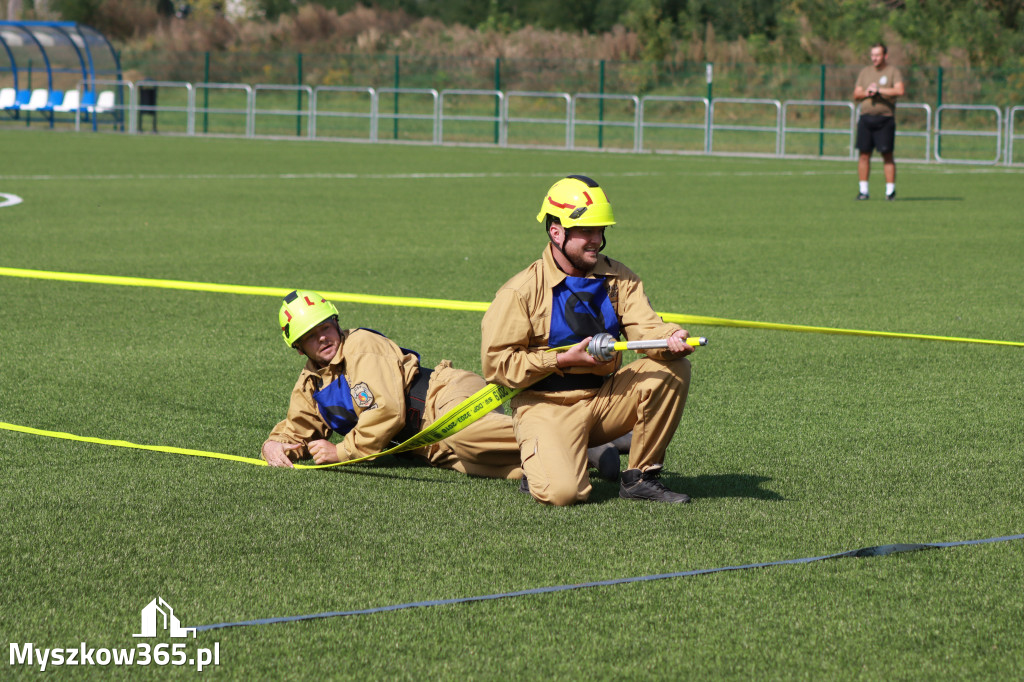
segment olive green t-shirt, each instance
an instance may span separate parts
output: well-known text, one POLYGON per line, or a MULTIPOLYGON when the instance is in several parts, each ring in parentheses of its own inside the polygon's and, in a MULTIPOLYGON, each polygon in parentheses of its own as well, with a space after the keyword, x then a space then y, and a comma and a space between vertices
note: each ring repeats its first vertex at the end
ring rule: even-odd
MULTIPOLYGON (((857 77, 856 85, 866 89, 872 83, 877 83, 880 88, 890 88, 903 81, 901 71, 888 63, 883 69, 877 69, 872 65, 864 68, 857 77)), ((863 100, 861 106, 861 114, 894 116, 896 107, 896 97, 883 97, 880 93, 863 100)))

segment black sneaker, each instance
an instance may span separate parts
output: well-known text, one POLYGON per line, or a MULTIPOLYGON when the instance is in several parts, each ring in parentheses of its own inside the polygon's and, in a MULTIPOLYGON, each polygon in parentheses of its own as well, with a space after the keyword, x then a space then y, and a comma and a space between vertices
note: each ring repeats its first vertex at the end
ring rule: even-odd
POLYGON ((651 468, 643 472, 638 469, 628 469, 622 472, 619 498, 657 501, 673 503, 688 503, 692 500, 688 495, 671 491, 662 484, 659 478, 661 472, 661 468, 651 468))
POLYGON ((856 198, 856 200, 861 201, 870 199, 869 198, 869 194, 865 193, 859 193, 856 198))
POLYGON ((528 482, 527 477, 524 475, 519 484, 518 489, 519 492, 527 494, 530 494, 530 490, 528 482))
POLYGON ((604 480, 613 482, 619 480, 620 468, 621 463, 619 451, 616 446, 610 443, 587 449, 587 457, 589 466, 597 470, 598 477, 604 480))
POLYGON ((896 196, 896 194, 895 189, 893 192, 886 195, 886 199, 887 201, 891 201, 895 200, 896 196))

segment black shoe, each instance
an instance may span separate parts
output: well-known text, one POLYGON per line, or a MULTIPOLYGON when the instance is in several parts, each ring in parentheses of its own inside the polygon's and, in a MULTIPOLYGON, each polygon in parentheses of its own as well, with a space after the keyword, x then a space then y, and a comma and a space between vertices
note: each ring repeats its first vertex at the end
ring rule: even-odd
POLYGON ((859 193, 856 198, 856 200, 861 201, 870 199, 869 198, 869 194, 865 193, 859 193))
POLYGON ((688 503, 692 500, 688 495, 671 491, 662 484, 659 478, 661 472, 661 468, 652 468, 642 472, 638 469, 628 469, 622 472, 622 476, 620 484, 620 498, 646 500, 674 503, 688 503))
POLYGON ((588 463, 591 468, 597 469, 598 477, 604 480, 613 482, 619 480, 620 468, 620 455, 618 450, 613 444, 609 443, 587 449, 587 455, 588 463))
POLYGON ((895 190, 891 193, 886 195, 886 199, 887 201, 891 201, 895 200, 896 196, 896 194, 895 190))
POLYGON ((527 477, 524 475, 520 482, 518 489, 519 492, 527 494, 530 494, 530 490, 528 482, 527 477))

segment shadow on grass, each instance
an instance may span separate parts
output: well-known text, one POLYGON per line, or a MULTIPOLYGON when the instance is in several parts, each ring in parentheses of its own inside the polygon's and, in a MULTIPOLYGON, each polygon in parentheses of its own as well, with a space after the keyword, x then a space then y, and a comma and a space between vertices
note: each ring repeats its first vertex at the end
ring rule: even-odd
MULTIPOLYGON (((765 489, 761 485, 773 479, 768 477, 748 474, 724 474, 689 477, 664 472, 661 479, 669 489, 689 494, 695 501, 711 498, 749 498, 773 501, 785 501, 783 496, 769 489, 765 489)), ((426 478, 388 472, 395 469, 406 470, 430 467, 425 461, 414 458, 387 458, 355 466, 330 468, 322 471, 336 474, 450 485, 463 483, 474 478, 460 475, 440 478, 426 478)), ((598 503, 619 498, 619 484, 601 480, 591 471, 592 490, 589 503, 598 503)), ((508 481, 517 488, 520 481, 508 481)))
POLYGON ((458 478, 447 479, 427 478, 389 473, 389 470, 396 469, 406 470, 424 468, 430 468, 429 464, 424 460, 413 457, 403 458, 386 456, 379 459, 350 466, 334 467, 322 470, 326 473, 363 476, 430 483, 450 484, 466 477, 459 475, 458 478))
MULTIPOLYGON (((725 474, 688 477, 666 473, 661 476, 662 481, 670 490, 687 493, 695 501, 711 498, 749 498, 773 501, 785 501, 784 497, 778 493, 761 486, 772 479, 768 477, 746 474, 725 474)), ((602 481, 592 476, 593 489, 590 498, 590 502, 601 502, 618 497, 619 484, 602 481)))
POLYGON ((731 474, 705 475, 694 477, 687 477, 668 474, 662 477, 670 488, 677 486, 695 499, 705 498, 741 497, 782 502, 785 498, 777 492, 763 488, 762 484, 772 480, 770 477, 747 474, 731 474))
POLYGON ((894 200, 900 203, 904 202, 921 201, 964 201, 964 197, 907 197, 899 196, 894 200))

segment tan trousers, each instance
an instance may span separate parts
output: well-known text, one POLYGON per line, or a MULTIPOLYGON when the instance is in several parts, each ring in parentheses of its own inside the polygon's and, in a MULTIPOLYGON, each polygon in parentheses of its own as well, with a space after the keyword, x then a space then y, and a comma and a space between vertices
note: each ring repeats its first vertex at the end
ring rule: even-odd
POLYGON ((539 502, 559 506, 585 501, 592 490, 587 471, 586 447, 608 442, 629 432, 633 432, 628 468, 645 470, 663 463, 666 449, 680 421, 688 392, 691 370, 689 361, 684 358, 666 361, 643 358, 617 370, 600 388, 557 392, 525 391, 512 399, 516 434, 531 494, 539 502))
MULTIPOLYGON (((425 455, 432 465, 450 469, 471 475, 491 478, 520 479, 523 474, 520 463, 520 451, 516 440, 511 417, 494 411, 449 438, 427 447, 425 455)), ((442 361, 434 370, 429 382, 422 427, 425 428, 486 385, 478 374, 453 368, 449 361, 442 361)), ((423 454, 425 450, 415 450, 416 454, 423 454)))

